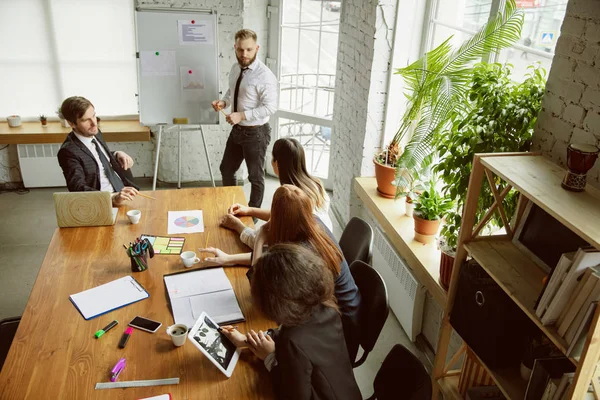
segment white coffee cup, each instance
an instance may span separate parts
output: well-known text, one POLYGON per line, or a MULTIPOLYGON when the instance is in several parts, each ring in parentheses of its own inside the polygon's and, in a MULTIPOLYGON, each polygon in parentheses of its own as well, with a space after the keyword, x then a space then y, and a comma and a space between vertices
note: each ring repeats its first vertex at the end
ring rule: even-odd
POLYGON ((182 324, 175 324, 168 327, 167 332, 172 340, 174 345, 178 347, 184 345, 188 333, 188 329, 186 325, 182 324))
POLYGON ((12 115, 7 117, 7 120, 9 127, 17 127, 21 126, 21 117, 17 115, 12 115))
POLYGON ((136 224, 139 223, 141 216, 141 211, 139 210, 131 210, 127 212, 127 216, 129 220, 132 224, 136 224))
POLYGON ((196 258, 196 253, 192 251, 186 251, 181 253, 180 257, 183 263, 186 268, 189 268, 195 264, 199 263, 201 261, 197 256, 196 258))

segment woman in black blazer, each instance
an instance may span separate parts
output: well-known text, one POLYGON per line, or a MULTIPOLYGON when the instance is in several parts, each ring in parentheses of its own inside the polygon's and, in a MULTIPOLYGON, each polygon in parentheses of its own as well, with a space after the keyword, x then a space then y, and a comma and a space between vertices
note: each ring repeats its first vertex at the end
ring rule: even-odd
POLYGON ((266 333, 250 331, 245 336, 230 326, 222 326, 222 332, 239 347, 248 347, 255 355, 264 360, 266 368, 270 370, 277 399, 342 399, 346 400, 361 399, 361 394, 356 383, 346 347, 340 314, 335 303, 333 277, 324 266, 322 259, 303 246, 295 244, 278 244, 270 247, 255 264, 251 288, 253 302, 266 316, 280 324, 279 328, 266 333))

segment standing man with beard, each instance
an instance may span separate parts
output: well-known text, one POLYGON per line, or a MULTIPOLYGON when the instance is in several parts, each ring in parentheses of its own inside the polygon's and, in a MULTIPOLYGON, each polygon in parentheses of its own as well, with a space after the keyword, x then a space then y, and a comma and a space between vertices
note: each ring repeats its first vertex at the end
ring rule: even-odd
POLYGON ((244 159, 248 168, 251 191, 249 203, 250 207, 260 207, 263 199, 264 189, 264 166, 267 148, 271 138, 271 129, 268 122, 271 115, 276 112, 278 100, 278 88, 276 78, 266 65, 256 58, 259 49, 256 32, 248 29, 242 29, 235 34, 235 49, 237 61, 232 67, 229 76, 229 88, 221 100, 216 100, 212 102, 213 109, 217 112, 231 105, 231 113, 226 116, 227 122, 233 126, 228 139, 220 167, 224 186, 235 186, 237 181, 235 175, 244 159))

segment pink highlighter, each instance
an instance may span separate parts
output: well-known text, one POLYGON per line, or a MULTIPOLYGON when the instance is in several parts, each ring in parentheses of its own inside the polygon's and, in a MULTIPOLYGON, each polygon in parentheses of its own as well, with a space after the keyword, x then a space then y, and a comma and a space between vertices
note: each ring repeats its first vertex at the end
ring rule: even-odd
POLYGON ((132 333, 133 329, 132 327, 128 327, 123 334, 118 345, 119 348, 125 348, 126 345, 132 333))

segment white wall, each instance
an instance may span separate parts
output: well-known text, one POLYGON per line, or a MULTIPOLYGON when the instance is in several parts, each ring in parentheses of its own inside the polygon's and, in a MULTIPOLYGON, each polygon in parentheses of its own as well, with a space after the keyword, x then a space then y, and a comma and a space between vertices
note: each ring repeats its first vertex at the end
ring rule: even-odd
MULTIPOLYGON (((135 0, 136 6, 153 5, 161 5, 177 8, 191 8, 212 9, 218 11, 218 16, 220 87, 223 93, 227 90, 228 81, 227 76, 232 64, 236 61, 233 49, 235 32, 245 27, 257 31, 260 46, 259 57, 264 61, 267 48, 267 33, 268 21, 266 15, 267 0, 192 0, 186 1, 164 0, 135 0)), ((210 181, 209 173, 201 138, 199 131, 182 133, 182 181, 210 181)), ((154 137, 151 142, 138 142, 109 144, 110 149, 124 150, 134 158, 133 172, 135 177, 153 176, 153 167, 156 138, 154 137)), ((220 180, 219 166, 230 129, 221 114, 221 124, 217 126, 205 126, 204 131, 215 179, 220 180)), ((169 182, 177 182, 177 157, 178 141, 177 134, 173 133, 163 134, 158 179, 169 182)), ((0 183, 21 181, 21 177, 16 154, 16 145, 11 145, 0 152, 0 183)))
MULTIPOLYGON (((548 79, 544 98, 533 137, 535 148, 561 166, 566 167, 566 148, 570 142, 590 144, 600 146, 600 0, 570 0, 568 4, 548 79)), ((593 169, 588 172, 588 183, 600 188, 600 161, 597 161, 593 169)))

